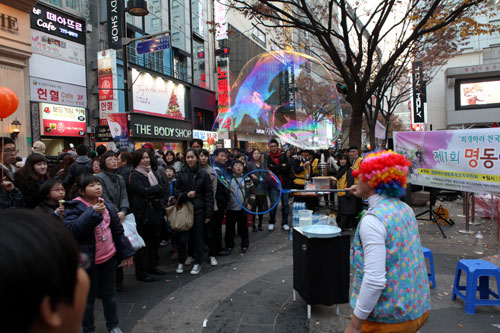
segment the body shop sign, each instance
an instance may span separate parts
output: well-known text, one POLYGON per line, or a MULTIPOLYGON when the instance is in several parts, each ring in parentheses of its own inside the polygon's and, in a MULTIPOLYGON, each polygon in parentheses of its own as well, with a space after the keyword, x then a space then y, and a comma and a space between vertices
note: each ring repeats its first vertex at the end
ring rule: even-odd
POLYGON ((85 22, 53 9, 40 4, 36 4, 31 11, 31 28, 57 36, 74 41, 81 44, 85 44, 86 39, 84 26, 85 22))
POLYGON ((132 113, 130 115, 130 126, 132 137, 137 138, 175 140, 192 140, 192 126, 191 122, 183 121, 179 121, 151 116, 132 113))
POLYGON ((86 122, 85 109, 83 108, 74 107, 51 104, 44 103, 40 103, 41 135, 45 136, 82 137, 86 136, 86 122))
POLYGON ((85 87, 79 86, 53 81, 31 77, 30 82, 31 101, 42 102, 47 102, 85 108, 87 105, 86 91, 85 87))
POLYGON ((148 73, 141 73, 133 68, 132 72, 133 92, 133 100, 134 112, 144 113, 152 115, 185 120, 185 94, 186 96, 185 86, 181 84, 176 84, 172 81, 164 79, 160 77, 154 77, 148 73))

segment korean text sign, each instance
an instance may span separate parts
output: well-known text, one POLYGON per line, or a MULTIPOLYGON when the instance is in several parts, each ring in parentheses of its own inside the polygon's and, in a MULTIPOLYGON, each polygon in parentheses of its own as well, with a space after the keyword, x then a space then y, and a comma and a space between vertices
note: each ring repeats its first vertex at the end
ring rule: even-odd
POLYGON ((394 134, 395 151, 408 157, 412 162, 410 169, 408 182, 413 184, 460 191, 490 193, 500 193, 500 128, 455 130, 424 132, 398 132, 394 134))
POLYGON ((41 135, 47 136, 72 137, 82 137, 86 136, 86 117, 84 108, 73 107, 60 105, 40 103, 40 116, 42 124, 41 129, 41 135))

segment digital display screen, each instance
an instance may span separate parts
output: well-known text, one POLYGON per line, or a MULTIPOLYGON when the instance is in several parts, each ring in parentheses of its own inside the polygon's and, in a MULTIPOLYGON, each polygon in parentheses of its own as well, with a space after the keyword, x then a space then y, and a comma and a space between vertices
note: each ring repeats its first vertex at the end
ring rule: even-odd
POLYGON ((500 78, 493 78, 491 79, 480 79, 463 81, 459 81, 456 87, 456 103, 457 109, 470 109, 479 108, 500 107, 500 78))

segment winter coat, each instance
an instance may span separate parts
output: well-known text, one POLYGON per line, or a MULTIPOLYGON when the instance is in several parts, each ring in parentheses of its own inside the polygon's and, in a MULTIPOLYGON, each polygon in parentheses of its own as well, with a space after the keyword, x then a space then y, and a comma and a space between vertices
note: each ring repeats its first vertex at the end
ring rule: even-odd
POLYGON ((35 210, 41 211, 48 214, 58 218, 59 219, 63 220, 63 218, 56 214, 55 211, 59 206, 58 204, 55 204, 48 201, 44 201, 39 204, 39 205, 35 207, 35 210))
POLYGON ((92 162, 90 158, 86 156, 79 156, 76 160, 70 167, 67 175, 63 182, 64 187, 67 188, 71 187, 75 183, 77 178, 81 175, 87 173, 92 173, 92 162))
MULTIPOLYGON (((92 206, 88 207, 81 201, 74 200, 65 203, 64 225, 71 231, 80 247, 81 251, 89 256, 91 264, 94 264, 95 260, 96 243, 94 229, 103 221, 103 216, 95 211, 92 206)), ((125 259, 133 256, 135 252, 128 239, 124 234, 124 230, 119 220, 116 209, 113 204, 105 200, 105 204, 110 216, 110 227, 114 244, 116 249, 116 258, 118 263, 125 259)))
POLYGON ((26 208, 35 208, 39 203, 43 201, 43 198, 40 198, 39 191, 42 181, 37 181, 33 179, 20 176, 20 173, 16 173, 14 177, 15 179, 15 185, 22 193, 26 208))
POLYGON ((234 190, 233 186, 237 186, 237 190, 242 190, 243 193, 243 197, 238 197, 245 208, 249 205, 253 207, 256 202, 255 187, 253 182, 250 177, 245 177, 243 181, 242 180, 243 174, 238 177, 233 174, 228 177, 228 182, 233 190, 234 192, 229 194, 235 195, 236 191, 234 190), (241 189, 240 185, 240 181, 245 188, 241 189), (236 185, 233 183, 236 182, 236 185))
POLYGON ((124 180, 127 186, 128 186, 130 178, 130 175, 134 170, 133 166, 130 164, 128 164, 124 166, 124 167, 117 170, 117 174, 119 174, 124 180))
MULTIPOLYGON (((268 189, 270 185, 273 187, 274 181, 271 182, 271 178, 268 172, 255 172, 250 175, 255 186, 255 194, 260 196, 267 195, 268 189), (251 175, 254 175, 258 178, 256 179, 251 175)), ((253 161, 248 162, 248 168, 249 172, 257 170, 266 170, 265 164, 262 161, 260 167, 257 167, 253 161)))
POLYGON ((214 209, 223 211, 227 208, 229 201, 229 196, 230 196, 228 188, 221 182, 220 178, 225 176, 225 166, 223 166, 217 162, 214 162, 214 171, 217 177, 217 184, 215 196, 215 200, 216 208, 214 205, 214 209))
POLYGON ((125 214, 129 213, 129 202, 128 198, 127 189, 124 179, 119 174, 106 171, 103 171, 96 175, 99 179, 101 183, 103 190, 102 197, 107 200, 113 203, 119 211, 125 214))
MULTIPOLYGON (((339 214, 356 214, 356 198, 351 194, 347 192, 337 192, 339 209, 339 214)), ((352 175, 352 169, 348 166, 340 167, 337 176, 337 189, 344 189, 350 187, 354 184, 354 178, 352 175)))
POLYGON ((129 195, 130 210, 134 214, 137 224, 150 225, 159 225, 161 218, 161 214, 162 210, 165 206, 169 193, 169 188, 168 184, 164 184, 160 176, 153 172, 158 182, 156 186, 151 186, 147 177, 136 170, 135 170, 130 174, 129 195))
POLYGON ((24 203, 23 196, 20 190, 16 187, 15 187, 10 191, 5 190, 4 188, 0 186, 0 209, 15 208, 20 208, 24 207, 24 203))
POLYGON ((280 177, 280 181, 282 181, 282 187, 285 189, 289 189, 293 188, 294 184, 293 182, 294 178, 294 174, 292 165, 291 161, 287 158, 285 154, 281 153, 279 163, 277 165, 268 153, 265 160, 267 166, 269 170, 275 174, 276 176, 280 177))
POLYGON ((212 218, 214 203, 214 199, 211 180, 209 174, 204 170, 197 167, 194 169, 190 169, 187 165, 176 175, 175 193, 175 197, 178 198, 178 204, 181 204, 189 200, 193 205, 195 214, 203 212, 206 220, 212 218), (189 191, 196 191, 196 194, 194 198, 188 198, 187 195, 189 191))

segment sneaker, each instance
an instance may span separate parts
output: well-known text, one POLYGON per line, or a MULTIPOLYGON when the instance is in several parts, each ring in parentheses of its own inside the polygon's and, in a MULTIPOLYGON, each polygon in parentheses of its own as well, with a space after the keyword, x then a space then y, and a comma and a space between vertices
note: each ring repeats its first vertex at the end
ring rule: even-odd
POLYGON ((212 266, 217 266, 218 263, 217 262, 216 258, 212 256, 212 257, 209 258, 210 264, 212 266))
POLYGON ((273 224, 269 224, 268 229, 268 231, 274 231, 275 227, 275 225, 273 224))
POLYGON ((108 332, 110 333, 123 333, 123 331, 118 327, 117 327, 113 328, 113 329, 108 332))
POLYGON ((169 241, 165 240, 162 240, 159 245, 161 247, 168 245, 169 241))
POLYGON ((248 249, 247 247, 244 247, 241 249, 242 253, 247 253, 248 249))
POLYGON ((190 265, 194 262, 194 258, 192 257, 188 257, 185 262, 185 265, 190 265))
POLYGON ((177 274, 182 274, 184 270, 183 269, 183 264, 178 264, 176 271, 177 274))
POLYGON ((190 273, 190 274, 195 275, 199 274, 199 273, 201 270, 201 265, 199 264, 195 264, 193 267, 193 268, 190 273))
POLYGON ((290 229, 290 227, 286 224, 282 226, 282 229, 285 231, 289 231, 290 229))

